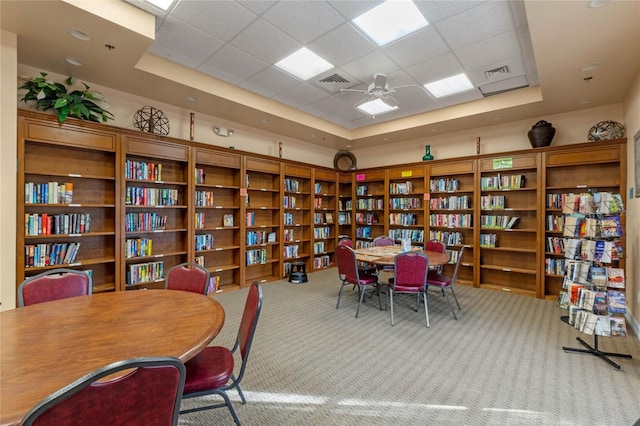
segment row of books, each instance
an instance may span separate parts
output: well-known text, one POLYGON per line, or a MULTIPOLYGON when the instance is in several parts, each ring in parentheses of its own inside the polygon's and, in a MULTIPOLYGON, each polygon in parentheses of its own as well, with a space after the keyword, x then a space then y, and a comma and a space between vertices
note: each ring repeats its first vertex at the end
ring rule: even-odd
POLYGON ((314 185, 314 194, 319 194, 317 195, 323 194, 323 184, 318 182, 315 182, 314 185))
POLYGON ((591 238, 616 238, 622 236, 622 227, 619 216, 612 216, 590 217, 583 214, 578 214, 574 213, 565 215, 563 231, 563 236, 568 237, 591 238))
POLYGON ((294 232, 295 229, 291 228, 285 228, 284 231, 284 242, 290 242, 295 241, 294 232))
POLYGON ((300 187, 300 185, 298 179, 285 178, 284 181, 284 187, 285 191, 294 192, 298 192, 300 187))
POLYGON ((317 209, 322 209, 322 207, 323 199, 319 197, 315 197, 317 198, 314 198, 314 208, 317 209))
POLYGON ((201 190, 199 191, 195 191, 195 207, 214 207, 214 191, 209 191, 201 190))
POLYGON ((403 225, 401 226, 416 225, 417 223, 417 215, 412 213, 389 213, 389 225, 403 225))
POLYGON ((207 288, 207 294, 217 293, 218 292, 222 291, 220 288, 220 277, 218 276, 210 276, 207 288))
POLYGON ((152 240, 147 238, 138 238, 136 239, 127 239, 125 242, 125 257, 129 258, 145 256, 152 256, 152 240))
POLYGON ((356 202, 356 209, 361 210, 384 210, 384 199, 357 199, 356 202))
POLYGON ((205 184, 205 181, 206 175, 203 168, 196 168, 195 171, 195 184, 205 184))
POLYGON ((561 232, 564 230, 565 224, 564 216, 550 214, 546 216, 545 227, 545 231, 552 231, 561 232))
POLYGON ((488 229, 512 229, 520 218, 517 216, 487 215, 486 215, 481 215, 481 228, 488 229))
POLYGON ((451 264, 456 264, 460 255, 460 251, 447 249, 447 253, 449 257, 449 259, 448 263, 451 264))
POLYGON ((283 254, 285 259, 290 258, 297 258, 299 255, 299 247, 296 243, 296 245, 292 245, 284 246, 283 249, 283 254))
POLYGON ((127 232, 148 231, 157 231, 166 229, 168 215, 163 215, 156 213, 127 213, 125 216, 125 229, 127 232))
POLYGON ((413 184, 410 180, 406 182, 396 182, 390 183, 389 192, 391 194, 411 194, 413 191, 413 184))
POLYGON ((266 249, 255 249, 251 250, 246 250, 246 265, 248 266, 256 264, 266 264, 268 259, 268 254, 266 249))
POLYGON ((325 224, 323 223, 332 224, 333 222, 333 214, 329 212, 324 213, 320 212, 321 213, 314 213, 314 224, 325 224))
POLYGON ((505 209, 506 205, 505 200, 505 195, 483 195, 480 199, 481 210, 505 209))
POLYGON ((625 277, 623 268, 615 267, 607 267, 595 266, 592 262, 577 260, 568 260, 565 264, 565 281, 562 287, 566 289, 572 286, 575 289, 590 286, 594 289, 604 289, 608 288, 617 289, 625 289, 625 277))
POLYGON ((451 192, 460 190, 460 181, 456 179, 442 178, 440 179, 434 179, 430 180, 430 192, 451 192))
POLYGON ((471 197, 464 195, 466 196, 457 196, 443 197, 435 198, 431 199, 429 204, 431 209, 467 209, 471 207, 471 197))
POLYGON ((314 227, 314 238, 317 239, 326 239, 331 238, 331 228, 327 226, 323 227, 314 227))
POLYGON ((213 234, 195 234, 195 250, 197 251, 206 250, 210 250, 214 248, 214 241, 215 239, 213 234))
POLYGON ((27 213, 25 216, 25 236, 32 236, 66 234, 71 234, 90 233, 91 214, 87 213, 59 214, 51 215, 46 213, 38 214, 31 214, 27 213))
POLYGON ((357 227, 356 230, 356 237, 359 238, 371 238, 371 227, 367 226, 363 227, 357 227))
POLYGON ((410 241, 416 243, 420 243, 424 242, 424 230, 396 229, 389 229, 389 237, 396 241, 399 241, 405 239, 410 239, 410 241))
POLYGON ((329 255, 324 255, 322 256, 318 256, 313 259, 313 266, 314 270, 317 269, 321 269, 329 267, 331 264, 331 260, 329 255))
POLYGON ((338 217, 338 222, 340 225, 351 224, 351 214, 347 212, 339 212, 338 217))
POLYGON ((422 209, 422 199, 417 197, 402 197, 400 198, 390 198, 389 205, 390 209, 422 209))
MULTIPOLYGON (((125 179, 140 180, 162 181, 162 164, 158 163, 139 161, 127 159, 125 163, 125 179)), ((197 175, 197 169, 196 170, 196 177, 197 175)))
POLYGON ((480 246, 483 247, 496 247, 497 241, 497 235, 495 234, 481 234, 480 237, 480 246))
POLYGON ((525 183, 525 176, 520 174, 510 175, 506 175, 498 174, 495 176, 481 177, 481 190, 498 190, 519 189, 524 187, 525 183))
POLYGON ((580 259, 608 264, 622 257, 622 247, 619 241, 601 240, 591 240, 575 238, 564 238, 564 257, 570 259, 580 259))
POLYGON ((79 242, 73 242, 69 243, 65 242, 63 243, 49 243, 25 245, 25 268, 36 267, 43 267, 57 265, 73 264, 76 260, 81 243, 79 242))
MULTIPOLYGON (((289 212, 285 212, 283 217, 284 219, 284 225, 294 225, 296 224, 295 220, 295 216, 294 213, 289 212)), ((253 221, 253 217, 252 215, 252 219, 253 221)), ((249 217, 246 218, 249 219, 249 217)), ((249 223, 246 224, 249 225, 249 223)))
POLYGON ((68 204, 72 203, 73 195, 73 183, 69 182, 65 183, 53 182, 41 183, 27 182, 25 185, 25 204, 68 204))
POLYGON ((149 282, 161 281, 164 276, 164 261, 157 261, 155 262, 151 262, 136 264, 130 264, 127 268, 126 281, 127 285, 139 284, 149 282))
POLYGON ((550 275, 564 275, 566 269, 567 259, 545 258, 545 274, 550 275))
POLYGON ((177 189, 163 188, 154 188, 136 187, 128 186, 126 189, 125 205, 155 206, 176 206, 179 202, 179 193, 177 189))
POLYGON ((356 188, 356 195, 367 195, 368 193, 368 185, 364 184, 358 184, 356 188))
POLYGON ((378 215, 377 213, 366 213, 359 212, 355 213, 355 219, 356 223, 361 224, 377 224, 379 220, 378 215))
POLYGON ((594 192, 596 193, 564 194, 562 209, 565 214, 577 213, 588 214, 616 214, 624 212, 624 205, 620 194, 608 192, 594 192))
POLYGON ((625 318, 622 316, 599 315, 582 309, 572 307, 569 311, 569 322, 575 328, 588 335, 593 335, 609 337, 626 337, 627 335, 625 318))
POLYGON ((430 214, 430 226, 445 227, 472 227, 472 214, 430 214))
POLYGON ((288 208, 292 209, 296 208, 296 196, 288 195, 287 195, 283 197, 283 204, 284 208, 288 208))
POLYGON ((344 200, 340 199, 338 203, 339 205, 338 209, 341 211, 348 211, 352 210, 352 200, 348 199, 349 200, 344 200))
POLYGON ((276 233, 269 231, 250 231, 246 233, 246 245, 256 245, 265 244, 269 242, 275 242, 276 238, 276 233))
POLYGON ((461 232, 457 232, 434 230, 429 230, 429 240, 435 240, 444 242, 447 246, 456 245, 464 245, 464 237, 461 232))

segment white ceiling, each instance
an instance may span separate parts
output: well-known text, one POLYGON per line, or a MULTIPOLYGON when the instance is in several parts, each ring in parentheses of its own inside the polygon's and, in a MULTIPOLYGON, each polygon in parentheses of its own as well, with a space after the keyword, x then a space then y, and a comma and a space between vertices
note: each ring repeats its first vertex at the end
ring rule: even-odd
POLYGON ((640 1, 615 1, 603 8, 589 8, 589 1, 416 1, 430 26, 380 49, 359 32, 349 21, 381 1, 202 1, 182 0, 166 15, 156 18, 120 0, 86 2, 70 0, 27 1, 1 0, 0 9, 2 29, 17 34, 19 63, 108 87, 259 129, 338 149, 372 146, 493 124, 622 102, 640 71, 640 1), (343 87, 366 88, 375 73, 387 73, 390 86, 415 84, 419 87, 401 88, 394 95, 401 105, 398 111, 372 118, 352 107, 363 95, 338 91, 342 85, 318 83, 323 78, 337 73, 350 82, 343 87), (279 70, 272 65, 303 45, 335 64, 335 68, 305 83, 279 70), (465 70, 478 89, 438 101, 419 88, 423 84, 465 70), (80 29, 93 37, 88 43, 70 37, 69 29, 80 29), (485 71, 508 65, 510 73, 487 78, 485 71), (525 85, 529 87, 487 97, 481 94, 525 85), (69 56, 83 60, 83 67, 73 67, 63 59, 69 56), (597 61, 601 66, 585 72, 580 67, 597 61), (195 95, 197 102, 186 100, 195 95))

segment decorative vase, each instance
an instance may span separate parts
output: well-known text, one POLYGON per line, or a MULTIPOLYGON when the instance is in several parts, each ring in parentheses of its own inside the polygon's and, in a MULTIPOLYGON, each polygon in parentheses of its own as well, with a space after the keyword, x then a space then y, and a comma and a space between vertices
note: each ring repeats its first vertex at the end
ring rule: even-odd
POLYGON ((535 124, 527 134, 530 141, 532 147, 535 148, 545 147, 550 145, 555 134, 556 130, 549 122, 542 120, 535 124))
POLYGON ((425 154, 422 159, 425 161, 433 160, 434 158, 432 154, 431 156, 430 149, 430 145, 426 145, 425 148, 425 154))

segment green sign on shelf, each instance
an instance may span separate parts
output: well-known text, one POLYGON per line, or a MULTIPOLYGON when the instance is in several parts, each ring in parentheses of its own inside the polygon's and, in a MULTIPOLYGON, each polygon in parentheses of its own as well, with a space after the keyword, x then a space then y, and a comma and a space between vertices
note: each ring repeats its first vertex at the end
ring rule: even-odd
POLYGON ((505 169, 512 168, 513 166, 513 159, 509 157, 510 158, 501 158, 493 159, 493 169, 505 169))

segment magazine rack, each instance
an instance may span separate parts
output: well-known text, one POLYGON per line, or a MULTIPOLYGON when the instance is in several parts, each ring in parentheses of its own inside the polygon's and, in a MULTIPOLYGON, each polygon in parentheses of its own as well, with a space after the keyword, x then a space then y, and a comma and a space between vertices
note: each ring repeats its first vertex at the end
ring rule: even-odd
POLYGON ((562 206, 564 217, 563 235, 564 255, 566 259, 564 289, 559 295, 558 306, 569 310, 569 315, 560 317, 562 321, 573 326, 583 333, 593 335, 593 346, 578 336, 577 340, 584 348, 562 347, 565 352, 592 354, 602 359, 619 371, 621 366, 609 358, 614 356, 631 360, 632 355, 599 350, 599 336, 626 336, 626 324, 621 314, 626 311, 626 298, 624 292, 624 269, 604 265, 616 264, 622 256, 620 240, 623 234, 620 215, 624 210, 622 199, 619 194, 613 194, 606 192, 598 193, 590 192, 579 194, 564 194, 562 206))

